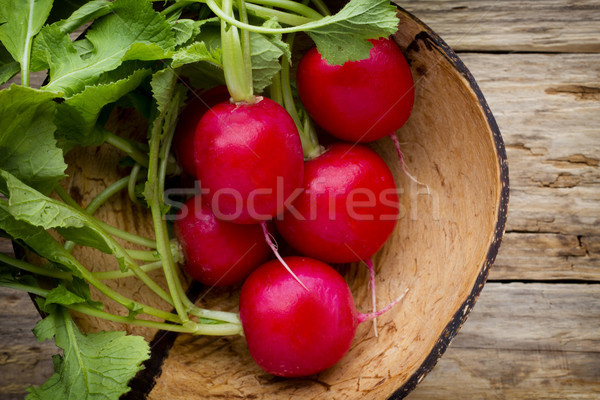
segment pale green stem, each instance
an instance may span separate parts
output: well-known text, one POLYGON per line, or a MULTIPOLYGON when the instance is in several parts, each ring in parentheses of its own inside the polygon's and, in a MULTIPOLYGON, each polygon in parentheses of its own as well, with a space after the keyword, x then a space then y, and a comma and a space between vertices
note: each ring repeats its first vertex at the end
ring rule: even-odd
POLYGON ((35 265, 12 257, 2 253, 0 253, 0 261, 11 266, 39 275, 58 279, 67 280, 72 280, 72 275, 70 272, 54 270, 35 265))
MULTIPOLYGON (((240 323, 199 324, 188 321, 184 326, 177 324, 171 324, 163 322, 152 321, 111 314, 83 304, 73 304, 66 306, 68 309, 88 315, 119 323, 152 328, 169 331, 199 335, 212 335, 217 336, 242 334, 242 328, 240 323)), ((14 282, 0 282, 1 286, 34 294, 44 298, 48 296, 50 291, 46 289, 14 282)))
POLYGON ((279 105, 284 106, 284 102, 282 93, 281 82, 281 74, 277 73, 273 78, 270 88, 270 98, 274 101, 278 103, 279 105))
POLYGON ((310 19, 319 19, 323 17, 320 13, 311 8, 310 7, 298 2, 289 0, 246 0, 247 3, 260 4, 266 6, 270 6, 288 10, 296 13, 310 19))
POLYGON ((106 137, 105 141, 115 147, 123 151, 134 160, 138 163, 145 167, 148 167, 148 156, 141 150, 135 145, 129 141, 109 131, 105 131, 106 133, 106 137))
MULTIPOLYGON (((111 235, 128 241, 132 243, 137 244, 151 248, 156 248, 156 244, 154 240, 146 238, 127 232, 95 219, 95 222, 105 231, 111 235)), ((54 189, 61 199, 68 205, 78 210, 83 211, 83 210, 73 199, 61 185, 56 185, 54 189)))
POLYGON ((190 321, 186 322, 185 325, 170 324, 166 323, 144 320, 135 318, 133 319, 123 316, 111 314, 83 305, 75 305, 67 306, 72 310, 111 321, 126 324, 153 328, 161 330, 192 334, 197 335, 209 335, 213 336, 236 335, 241 334, 242 328, 240 324, 225 323, 219 324, 201 324, 190 321))
POLYGON ((205 0, 208 6, 221 20, 222 26, 225 22, 238 28, 247 30, 251 32, 270 34, 283 34, 304 31, 325 26, 329 24, 329 19, 322 23, 322 20, 313 21, 309 23, 291 27, 281 28, 270 28, 261 26, 257 26, 241 22, 232 17, 221 10, 215 0, 205 0), (309 24, 309 27, 305 26, 309 24))
MULTIPOLYGON (((278 21, 283 24, 295 26, 305 24, 314 21, 314 19, 309 18, 292 14, 285 12, 264 7, 254 4, 247 4, 247 9, 251 12, 256 16, 263 19, 268 19, 272 17, 276 17, 278 21)), ((247 21, 242 21, 240 21, 247 24, 247 21)))
MULTIPOLYGON (((132 270, 123 271, 119 269, 117 270, 106 271, 98 272, 94 272, 93 275, 98 279, 103 280, 107 280, 123 278, 135 276, 132 270)), ((142 265, 139 267, 145 272, 149 272, 158 269, 162 268, 162 261, 157 261, 142 265)))
POLYGON ((180 9, 192 4, 196 3, 196 1, 176 1, 176 2, 168 7, 162 11, 161 10, 161 14, 166 16, 179 10, 180 9))
POLYGON ((47 297, 49 290, 42 289, 38 287, 23 284, 15 282, 6 282, 0 281, 0 287, 12 288, 13 289, 23 291, 43 297, 47 297))
POLYGON ((160 256, 157 251, 148 251, 140 250, 126 249, 127 254, 135 260, 142 261, 149 261, 151 262, 160 260, 160 256))
POLYGON ((150 239, 128 232, 122 230, 100 221, 98 223, 106 232, 115 237, 123 239, 129 242, 134 244, 138 244, 150 248, 156 248, 156 243, 154 240, 150 239))
MULTIPOLYGON (((80 213, 81 218, 91 227, 95 229, 107 242, 114 249, 113 254, 117 257, 122 256, 127 267, 131 268, 139 279, 151 289, 156 294, 171 305, 174 305, 171 296, 166 292, 143 271, 142 271, 137 263, 128 255, 126 250, 118 243, 114 239, 111 235, 110 229, 117 229, 106 224, 87 214, 70 196, 60 185, 56 185, 55 189, 61 198, 76 211, 80 213), (103 229, 108 226, 109 229, 103 229)), ((118 230, 126 236, 138 236, 123 231, 118 230)))
POLYGON ((97 288, 102 293, 128 309, 131 310, 139 308, 146 314, 153 315, 159 318, 175 322, 180 322, 179 317, 171 313, 149 306, 141 304, 124 296, 110 288, 97 278, 75 258, 70 253, 65 251, 62 258, 74 269, 78 271, 81 276, 90 284, 97 288))
MULTIPOLYGON (((175 267, 170 247, 167 229, 166 222, 162 214, 164 180, 164 173, 165 163, 160 163, 161 151, 161 139, 164 127, 169 127, 173 132, 175 127, 168 123, 167 118, 175 118, 179 109, 178 105, 181 104, 181 91, 177 91, 175 97, 171 101, 170 107, 154 121, 151 127, 149 146, 149 160, 147 184, 152 194, 151 198, 148 200, 155 232, 157 248, 163 262, 163 269, 168 288, 172 296, 172 303, 179 316, 183 323, 190 321, 182 304, 176 285, 175 267), (177 104, 177 108, 173 107, 177 104)), ((172 139, 172 132, 170 132, 172 139)))
POLYGON ((141 170, 141 164, 137 163, 133 166, 133 167, 129 176, 128 185, 128 193, 129 197, 132 202, 137 203, 138 201, 135 191, 138 180, 138 177, 141 170))
POLYGON ((88 315, 119 323, 153 328, 161 330, 165 330, 183 333, 193 333, 194 330, 177 324, 170 324, 162 322, 151 321, 134 318, 128 318, 128 317, 111 314, 88 306, 74 304, 67 307, 74 311, 88 315))
MULTIPOLYGON (((240 102, 244 101, 250 103, 254 102, 252 81, 248 81, 248 74, 246 71, 246 64, 237 27, 227 24, 222 18, 221 23, 221 38, 222 58, 223 68, 226 84, 233 100, 236 102, 240 102)), ((233 13, 233 7, 232 0, 223 0, 223 11, 219 10, 220 13, 235 21, 235 19, 230 17, 233 13)), ((217 8, 216 3, 213 4, 217 8)))
MULTIPOLYGON (((29 5, 29 14, 27 20, 27 25, 26 31, 25 44, 21 58, 21 80, 22 86, 29 87, 30 81, 29 82, 30 64, 31 50, 33 39, 33 35, 31 35, 33 29, 32 25, 34 18, 34 2, 30 0, 29 5)), ((7 5, 3 5, 3 7, 11 7, 7 5)))
POLYGON ((329 16, 332 14, 331 13, 328 7, 323 0, 312 0, 312 2, 315 6, 318 12, 323 15, 325 16, 329 16))
MULTIPOLYGON (((251 53, 250 32, 243 30, 241 32, 241 37, 242 51, 244 63, 244 70, 246 74, 246 79, 252 87, 253 83, 251 53)), ((246 4, 244 0, 238 0, 239 17, 242 22, 248 23, 248 17, 247 13, 246 4)))
POLYGON ((93 215, 100 207, 114 195, 124 189, 127 185, 129 181, 129 177, 124 177, 117 181, 107 187, 99 194, 86 206, 85 210, 89 215, 93 215))
MULTIPOLYGON (((287 58, 283 56, 281 63, 281 88, 284 106, 292 118, 297 127, 301 140, 303 151, 304 159, 311 159, 321 154, 322 153, 322 149, 318 142, 317 136, 310 123, 303 123, 300 119, 293 96, 290 81, 290 65, 287 58)), ((291 51, 293 44, 295 34, 289 34, 287 40, 287 42, 291 51)))
POLYGON ((189 300, 186 293, 181 284, 179 284, 177 288, 180 297, 189 314, 200 318, 204 318, 214 320, 240 324, 239 315, 235 313, 224 311, 219 311, 204 309, 197 306, 189 300))

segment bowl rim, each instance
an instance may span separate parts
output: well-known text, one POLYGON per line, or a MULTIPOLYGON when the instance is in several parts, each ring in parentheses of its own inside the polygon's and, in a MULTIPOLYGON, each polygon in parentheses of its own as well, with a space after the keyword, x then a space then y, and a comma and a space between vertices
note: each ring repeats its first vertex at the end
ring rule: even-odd
POLYGON ((489 128, 491 132, 497 156, 501 189, 499 198, 498 211, 492 240, 474 285, 468 297, 461 305, 443 330, 434 346, 426 358, 408 380, 388 397, 388 400, 399 400, 405 398, 423 379, 435 366, 450 344, 468 317, 482 290, 498 252, 506 226, 509 196, 509 178, 507 158, 504 142, 499 128, 483 94, 471 73, 463 62, 445 41, 427 25, 418 18, 398 5, 396 5, 398 11, 418 24, 423 29, 415 37, 408 47, 417 46, 419 41, 425 42, 427 46, 439 52, 467 82, 469 87, 476 96, 478 104, 483 111, 489 128))

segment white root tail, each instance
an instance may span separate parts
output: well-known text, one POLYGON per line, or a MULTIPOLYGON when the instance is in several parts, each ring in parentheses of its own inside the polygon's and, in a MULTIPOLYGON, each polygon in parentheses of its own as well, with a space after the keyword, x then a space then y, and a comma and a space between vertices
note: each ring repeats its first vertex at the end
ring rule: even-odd
MULTIPOLYGON (((376 313, 376 298, 375 275, 375 270, 371 258, 368 258, 365 262, 369 270, 370 279, 370 283, 372 302, 372 313, 376 313)), ((376 317, 372 318, 373 324, 374 333, 375 337, 378 337, 378 332, 377 328, 376 317)))
POLYGON ((389 134, 389 136, 393 142, 397 152, 401 168, 405 175, 414 182, 419 185, 425 186, 427 189, 427 194, 430 195, 430 190, 428 185, 419 181, 412 175, 408 171, 405 164, 403 154, 401 150, 401 146, 398 138, 395 133, 389 134))
POLYGON ((359 313, 357 318, 359 323, 371 320, 375 318, 380 316, 388 311, 394 306, 401 301, 409 290, 407 287, 402 294, 394 300, 381 310, 370 313, 365 314, 359 313))
POLYGON ((304 289, 309 290, 291 269, 283 259, 280 255, 278 251, 278 247, 274 240, 273 236, 269 233, 267 225, 265 221, 262 221, 260 224, 264 234, 265 240, 273 252, 276 257, 280 262, 294 278, 304 289))

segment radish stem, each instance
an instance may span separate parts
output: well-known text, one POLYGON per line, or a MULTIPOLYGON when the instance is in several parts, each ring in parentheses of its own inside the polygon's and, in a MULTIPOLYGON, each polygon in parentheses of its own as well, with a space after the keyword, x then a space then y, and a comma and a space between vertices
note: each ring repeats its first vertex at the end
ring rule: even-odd
MULTIPOLYGON (((93 274, 97 279, 104 280, 109 280, 130 277, 135 275, 132 270, 125 271, 119 270, 104 271, 98 272, 93 272, 93 274)), ((145 272, 149 272, 158 269, 162 267, 162 261, 156 261, 151 263, 145 264, 140 266, 140 269, 145 272)))
MULTIPOLYGON (((175 118, 183 99, 181 90, 176 90, 169 107, 158 116, 154 121, 151 126, 149 145, 150 150, 149 154, 148 177, 146 185, 148 194, 147 199, 151 212, 156 238, 157 249, 163 262, 163 270, 172 299, 172 304, 183 324, 189 321, 189 319, 182 304, 180 296, 176 289, 175 281, 176 277, 174 271, 175 266, 169 246, 169 241, 167 231, 166 222, 163 217, 162 208, 164 181, 164 164, 159 162, 161 155, 161 141, 163 134, 163 127, 171 131, 166 133, 172 137, 174 129, 173 118, 175 118)), ((173 77, 171 84, 175 86, 177 78, 173 77)))
MULTIPOLYGON (((250 32, 243 30, 241 32, 241 38, 242 52, 244 63, 244 70, 246 74, 246 79, 250 86, 252 91, 253 79, 252 72, 251 53, 250 32)), ((238 0, 239 17, 242 22, 248 23, 248 17, 247 13, 246 4, 244 0, 238 0)))
POLYGON ((128 185, 127 187, 128 191, 128 195, 130 199, 133 203, 137 203, 139 202, 136 195, 135 191, 136 185, 138 181, 139 173, 141 169, 141 164, 140 164, 136 162, 136 163, 133 167, 129 176, 128 185))
MULTIPOLYGON (((284 56, 281 62, 281 90, 284 106, 292 118, 298 130, 301 140, 304 158, 307 160, 314 158, 321 154, 323 150, 319 144, 318 139, 310 121, 310 118, 306 112, 304 124, 300 119, 292 93, 290 81, 290 67, 289 60, 284 56)), ((292 51, 295 34, 291 34, 287 36, 287 43, 292 51)))
POLYGON ((107 187, 99 194, 86 206, 85 210, 88 214, 93 215, 97 210, 99 208, 114 195, 124 189, 127 185, 129 181, 129 175, 115 182, 107 187))
POLYGON ((266 6, 276 7, 282 9, 294 12, 300 15, 310 19, 319 19, 323 17, 320 13, 309 7, 303 4, 294 1, 286 0, 246 0, 247 3, 258 4, 266 6))
POLYGON ((72 310, 111 321, 126 324, 153 328, 163 330, 183 333, 187 333, 201 335, 233 335, 240 334, 242 329, 241 325, 229 323, 207 324, 200 324, 189 321, 184 325, 171 324, 167 323, 144 320, 136 318, 132 319, 124 316, 115 315, 98 310, 85 305, 74 304, 67 307, 72 310))
MULTIPOLYGON (((248 11, 249 11, 256 16, 263 19, 267 19, 275 17, 277 21, 283 24, 295 26, 305 24, 314 21, 314 19, 296 15, 269 8, 264 7, 254 4, 248 4, 247 7, 248 11)), ((247 21, 240 20, 243 23, 247 23, 247 21)))
POLYGON ((325 3, 321 0, 311 0, 311 1, 315 6, 319 13, 323 15, 324 16, 330 16, 331 14, 330 10, 329 9, 325 3))
POLYGON ((20 269, 29 272, 39 275, 59 279, 68 280, 72 280, 72 275, 70 272, 54 270, 54 269, 45 268, 41 266, 34 265, 29 263, 12 257, 2 253, 0 253, 0 262, 20 269))
MULTIPOLYGON (((253 93, 252 82, 248 80, 248 75, 246 62, 237 27, 228 23, 222 19, 221 22, 221 40, 223 69, 225 77, 226 84, 234 102, 240 102, 244 101, 250 103, 255 101, 253 93)), ((233 16, 233 7, 232 0, 224 0, 222 6, 222 10, 213 3, 220 13, 237 22, 233 16)))
MULTIPOLYGON (((111 248, 115 257, 121 257, 126 267, 131 268, 135 274, 143 282, 155 293, 169 304, 173 305, 171 296, 167 293, 143 271, 139 267, 132 257, 128 255, 126 250, 118 243, 115 240, 111 235, 112 234, 108 229, 104 229, 105 226, 109 228, 117 231, 125 236, 132 236, 134 239, 138 236, 111 227, 101 222, 92 216, 88 215, 70 196, 60 185, 56 185, 55 190, 64 201, 73 209, 72 211, 79 214, 79 218, 82 220, 104 240, 111 248)), ((153 247, 160 244, 157 239, 157 243, 152 242, 153 247)), ((70 253, 67 248, 65 251, 70 255, 70 253)))
POLYGON ((104 130, 106 135, 105 141, 115 147, 121 150, 138 163, 145 167, 148 167, 148 157, 137 145, 133 143, 128 140, 114 134, 114 133, 104 130))
MULTIPOLYGON (((146 247, 152 248, 156 248, 156 244, 154 240, 143 237, 120 229, 112 226, 96 219, 94 219, 97 225, 98 225, 106 232, 113 236, 129 241, 130 243, 139 244, 146 247)), ((68 205, 80 211, 84 211, 72 198, 64 188, 60 184, 55 186, 54 190, 59 197, 68 205)))

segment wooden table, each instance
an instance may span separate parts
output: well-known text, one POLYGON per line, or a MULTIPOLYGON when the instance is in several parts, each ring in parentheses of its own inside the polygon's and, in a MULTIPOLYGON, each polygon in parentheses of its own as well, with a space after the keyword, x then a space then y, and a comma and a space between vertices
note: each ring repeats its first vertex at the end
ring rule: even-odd
MULTIPOLYGON (((504 241, 487 283, 470 317, 434 370, 420 383, 407 399, 600 399, 600 0, 537 0, 533 1, 491 0, 452 1, 448 0, 402 0, 400 4, 428 24, 454 48, 473 73, 488 101, 503 134, 509 159, 511 195, 509 217, 504 241)), ((30 332, 39 318, 28 295, 0 288, 0 400, 21 399, 28 385, 42 383, 52 372, 50 356, 56 351, 54 345, 37 343, 30 332)), ((4 241, 0 251, 9 251, 8 243, 4 241)))

